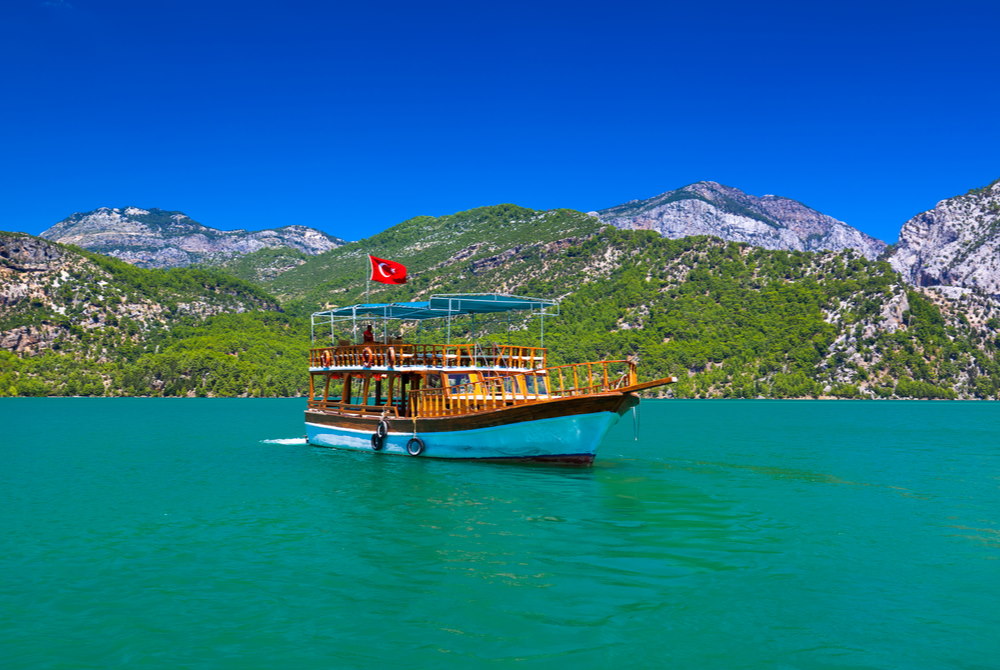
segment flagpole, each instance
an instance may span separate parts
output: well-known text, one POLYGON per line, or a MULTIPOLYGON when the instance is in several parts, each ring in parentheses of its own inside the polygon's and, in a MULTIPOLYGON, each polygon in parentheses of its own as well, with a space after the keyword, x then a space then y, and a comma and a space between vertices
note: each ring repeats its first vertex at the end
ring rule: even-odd
POLYGON ((370 290, 371 278, 371 257, 369 253, 367 255, 368 266, 366 270, 366 287, 365 302, 368 303, 370 302, 369 294, 370 290))

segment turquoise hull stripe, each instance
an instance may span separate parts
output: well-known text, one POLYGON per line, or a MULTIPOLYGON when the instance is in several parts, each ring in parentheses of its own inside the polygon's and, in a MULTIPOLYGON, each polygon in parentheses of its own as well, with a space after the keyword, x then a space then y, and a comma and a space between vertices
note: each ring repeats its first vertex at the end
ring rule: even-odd
MULTIPOLYGON (((416 434, 427 445, 421 457, 464 459, 475 458, 532 458, 588 454, 594 455, 602 439, 619 418, 615 412, 599 412, 590 414, 551 418, 472 430, 416 434)), ((371 440, 372 433, 306 422, 308 443, 319 446, 372 451, 371 440)), ((385 439, 382 452, 406 455, 406 444, 413 436, 412 432, 390 432, 385 439)))

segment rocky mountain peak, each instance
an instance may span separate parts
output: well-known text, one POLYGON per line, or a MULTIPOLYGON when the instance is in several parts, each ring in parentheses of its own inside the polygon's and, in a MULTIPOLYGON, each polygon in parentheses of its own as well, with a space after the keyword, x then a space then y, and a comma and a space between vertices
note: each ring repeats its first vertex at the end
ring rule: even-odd
POLYGON ((44 238, 64 244, 70 244, 115 257, 141 267, 154 268, 180 267, 198 263, 214 263, 267 248, 287 247, 309 255, 315 255, 343 245, 345 241, 304 225, 292 225, 257 231, 237 230, 225 231, 205 226, 181 212, 128 206, 123 208, 102 207, 90 212, 76 213, 40 234, 44 238))
POLYGON ((972 190, 965 194, 940 201, 935 207, 912 218, 903 225, 898 243, 889 259, 890 264, 915 286, 953 286, 975 289, 988 294, 1000 295, 1000 179, 988 185, 972 190))
POLYGON ((696 235, 709 235, 771 249, 781 249, 806 251, 855 249, 868 258, 876 258, 886 247, 884 243, 838 220, 810 208, 797 201, 775 195, 755 196, 736 188, 710 181, 702 181, 643 200, 636 200, 595 213, 602 221, 623 229, 650 229, 672 239, 696 235))

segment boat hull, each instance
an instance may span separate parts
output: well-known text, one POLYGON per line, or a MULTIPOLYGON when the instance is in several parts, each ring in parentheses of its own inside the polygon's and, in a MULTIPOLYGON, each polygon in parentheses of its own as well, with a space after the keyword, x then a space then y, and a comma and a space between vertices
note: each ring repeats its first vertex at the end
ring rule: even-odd
MULTIPOLYGON (((602 439, 623 413, 637 401, 633 395, 615 394, 586 399, 580 398, 546 402, 526 413, 525 406, 476 416, 389 420, 389 433, 382 443, 381 453, 408 455, 407 444, 415 436, 425 444, 420 457, 434 458, 548 462, 586 465, 592 463, 602 439)), ((345 416, 309 410, 306 415, 307 439, 313 445, 374 452, 372 438, 378 419, 345 416)))

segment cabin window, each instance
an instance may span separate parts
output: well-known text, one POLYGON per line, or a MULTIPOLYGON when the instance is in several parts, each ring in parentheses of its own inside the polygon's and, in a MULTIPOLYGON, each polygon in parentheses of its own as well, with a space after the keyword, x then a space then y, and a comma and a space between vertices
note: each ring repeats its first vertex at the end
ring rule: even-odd
POLYGON ((432 374, 425 377, 425 386, 429 388, 441 388, 442 386, 441 376, 436 374, 432 374))
POLYGON ((343 390, 343 380, 338 376, 328 376, 317 377, 316 381, 317 395, 322 397, 323 400, 333 402, 340 402, 340 398, 343 390), (327 387, 328 383, 328 394, 324 396, 324 391, 327 387))
POLYGON ((405 388, 410 378, 405 375, 390 375, 389 379, 391 387, 392 394, 389 402, 401 410, 405 409, 406 403, 406 392, 405 388))
POLYGON ((448 374, 448 383, 450 387, 471 383, 470 375, 465 373, 460 373, 458 374, 448 374))
POLYGON ((344 400, 348 404, 360 405, 364 403, 364 377, 358 376, 352 376, 350 379, 350 388, 345 390, 345 396, 344 400))
POLYGON ((525 376, 526 393, 533 394, 542 395, 547 393, 546 388, 546 381, 544 377, 538 376, 525 376))
POLYGON ((327 400, 324 394, 325 388, 325 376, 320 374, 312 374, 310 387, 311 393, 310 400, 314 402, 321 402, 327 400))

